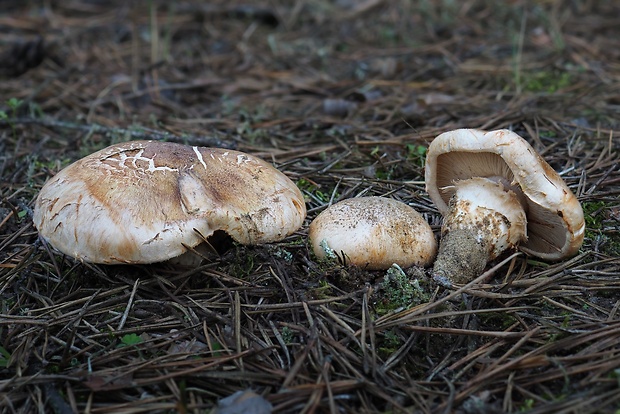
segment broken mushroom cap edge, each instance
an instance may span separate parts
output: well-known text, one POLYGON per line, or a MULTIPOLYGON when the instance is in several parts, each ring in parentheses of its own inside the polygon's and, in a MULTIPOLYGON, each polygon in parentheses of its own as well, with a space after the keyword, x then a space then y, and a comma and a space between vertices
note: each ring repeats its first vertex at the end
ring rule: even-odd
POLYGON ((241 244, 255 244, 278 241, 295 231, 302 225, 306 212, 305 203, 301 192, 288 177, 263 160, 245 153, 226 149, 198 147, 158 141, 130 141, 105 148, 79 160, 59 172, 44 185, 35 202, 33 221, 42 238, 59 251, 86 262, 110 264, 160 262, 179 256, 189 247, 195 247, 216 230, 223 230, 241 244))
POLYGON ((557 172, 520 136, 510 130, 485 131, 473 129, 459 129, 441 134, 432 141, 427 152, 425 175, 427 192, 442 214, 447 213, 449 201, 453 194, 453 182, 474 177, 503 176, 511 185, 518 186, 525 197, 527 206, 527 241, 520 245, 520 249, 529 254, 547 260, 560 260, 575 254, 582 245, 585 226, 582 209, 580 203, 557 172))

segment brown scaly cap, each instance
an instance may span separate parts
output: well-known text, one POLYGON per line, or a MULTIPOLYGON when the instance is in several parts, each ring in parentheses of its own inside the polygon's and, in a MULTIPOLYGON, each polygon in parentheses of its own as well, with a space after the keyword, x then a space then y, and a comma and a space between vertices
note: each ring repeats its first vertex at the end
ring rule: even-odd
POLYGON ((580 247, 583 241, 585 225, 581 205, 557 172, 550 167, 525 140, 515 133, 508 130, 486 131, 471 129, 460 129, 441 134, 433 140, 427 152, 425 177, 427 191, 441 213, 445 214, 448 209, 448 203, 454 192, 453 184, 457 181, 475 177, 504 177, 506 181, 519 188, 525 196, 528 240, 519 247, 523 252, 548 260, 558 260, 574 255, 580 247))
POLYGON ((162 261, 179 256, 187 250, 183 245, 194 247, 203 241, 196 231, 207 237, 217 230, 223 230, 241 244, 255 244, 280 240, 302 226, 306 211, 302 194, 292 181, 265 161, 244 153, 225 149, 197 147, 156 141, 132 141, 111 146, 88 156, 68 166, 47 182, 38 195, 34 210, 34 223, 42 237, 58 250, 86 262, 113 264, 124 263, 149 263, 162 261))

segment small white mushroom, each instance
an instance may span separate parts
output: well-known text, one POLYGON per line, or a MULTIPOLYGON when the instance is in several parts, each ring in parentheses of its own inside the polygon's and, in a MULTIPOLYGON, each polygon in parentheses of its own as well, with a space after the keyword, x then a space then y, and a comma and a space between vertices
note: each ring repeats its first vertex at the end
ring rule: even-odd
POLYGON ((547 260, 558 260, 575 255, 583 241, 585 225, 581 205, 562 179, 534 150, 524 139, 509 130, 485 131, 469 129, 460 129, 441 134, 433 140, 427 151, 425 178, 428 193, 444 217, 439 252, 433 271, 436 280, 447 285, 453 282, 466 283, 479 275, 487 263, 507 249, 518 248, 531 255, 547 260))
POLYGON ((336 255, 348 263, 371 270, 387 269, 395 263, 404 268, 415 265, 422 266, 429 265, 435 255, 437 246, 434 235, 429 225, 417 211, 404 203, 392 199, 380 197, 361 197, 344 200, 334 204, 319 214, 309 226, 309 237, 316 256, 322 258, 336 255))
POLYGON ((195 147, 156 141, 133 141, 111 146, 75 162, 61 171, 43 186, 37 198, 32 219, 42 238, 59 251, 85 262, 109 264, 161 262, 179 256, 187 251, 187 247, 194 247, 218 230, 222 230, 242 244, 257 244, 281 240, 302 225, 306 212, 303 196, 295 184, 282 173, 261 159, 237 151, 215 148, 195 147))

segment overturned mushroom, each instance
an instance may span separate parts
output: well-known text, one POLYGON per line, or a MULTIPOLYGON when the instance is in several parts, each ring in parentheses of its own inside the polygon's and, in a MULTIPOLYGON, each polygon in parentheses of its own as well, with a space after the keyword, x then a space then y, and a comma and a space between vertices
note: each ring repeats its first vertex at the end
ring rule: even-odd
POLYGON ((577 199, 561 178, 534 150, 522 137, 508 130, 486 131, 470 129, 460 129, 440 134, 430 145, 427 152, 425 177, 427 191, 439 210, 444 216, 439 252, 433 271, 436 280, 447 285, 453 282, 462 283, 468 282, 480 274, 488 261, 494 259, 505 250, 517 247, 528 254, 547 260, 559 260, 575 254, 582 244, 584 233, 583 211, 577 199))
POLYGON ((43 186, 36 200, 33 221, 42 238, 59 251, 85 262, 109 264, 161 262, 179 256, 218 230, 222 230, 242 244, 255 244, 277 241, 292 233, 302 225, 306 211, 302 194, 291 180, 263 160, 237 151, 215 148, 208 148, 153 141, 133 141, 110 146, 75 162, 61 171, 43 186))
POLYGON ((404 268, 415 265, 424 266, 430 264, 436 252, 436 241, 429 225, 417 211, 404 203, 391 199, 379 197, 359 197, 345 200, 332 205, 317 216, 309 226, 309 237, 315 253, 319 258, 337 256, 348 263, 371 270, 387 269, 395 263, 404 268))

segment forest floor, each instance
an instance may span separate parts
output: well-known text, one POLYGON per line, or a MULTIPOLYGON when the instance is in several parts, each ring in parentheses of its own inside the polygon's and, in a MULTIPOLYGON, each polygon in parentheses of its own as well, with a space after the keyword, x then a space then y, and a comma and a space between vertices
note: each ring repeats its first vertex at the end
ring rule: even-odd
POLYGON ((619 413, 620 407, 620 3, 584 0, 496 1, 275 0, 243 3, 236 1, 4 1, 0 10, 0 413, 115 413, 267 413, 352 413, 619 413), (508 128, 524 137, 562 177, 581 202, 586 220, 585 242, 576 256, 553 264, 510 251, 488 265, 488 278, 467 288, 438 286, 425 274, 409 272, 401 287, 419 286, 425 293, 415 301, 403 301, 385 281, 386 273, 316 259, 308 242, 308 224, 330 204, 363 194, 398 199, 418 209, 438 237, 442 218, 424 189, 424 165, 427 146, 441 132, 466 127, 489 130, 508 128), (240 150, 265 159, 287 175, 303 191, 308 211, 304 226, 281 242, 254 247, 232 243, 203 265, 185 270, 166 264, 106 266, 79 262, 54 250, 40 240, 31 220, 34 202, 42 184, 68 164, 110 144, 137 139, 152 139, 240 150), (221 400, 241 391, 243 395, 228 405, 221 400))

